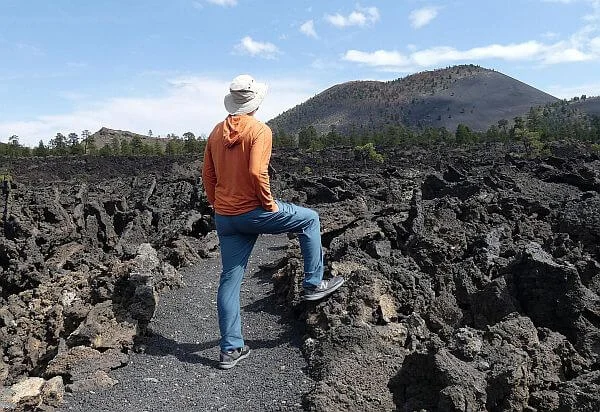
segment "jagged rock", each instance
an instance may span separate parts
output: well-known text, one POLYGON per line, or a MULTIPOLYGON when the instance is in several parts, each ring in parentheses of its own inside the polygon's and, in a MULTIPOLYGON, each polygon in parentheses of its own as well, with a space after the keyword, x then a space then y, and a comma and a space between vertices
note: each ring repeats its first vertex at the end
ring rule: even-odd
POLYGON ((215 230, 215 226, 213 218, 209 215, 205 215, 192 211, 188 217, 185 223, 185 234, 191 236, 198 238, 202 238, 209 234, 210 232, 215 230))
POLYGON ((133 296, 129 302, 128 311, 130 315, 133 319, 137 320, 140 325, 147 325, 154 315, 159 299, 156 289, 151 285, 140 285, 135 288, 133 296))
POLYGON ((36 377, 31 377, 15 384, 8 388, 3 389, 0 393, 0 405, 5 404, 8 410, 15 409, 18 407, 23 408, 32 407, 40 403, 40 397, 45 381, 44 379, 36 377))
POLYGON ((119 349, 131 347, 136 333, 136 322, 132 319, 117 320, 113 311, 113 302, 107 301, 95 306, 91 309, 86 318, 79 326, 76 330, 71 333, 68 338, 68 342, 70 346, 82 345, 88 345, 92 348, 101 349, 119 349))
POLYGON ((436 174, 432 174, 427 176, 422 184, 421 189, 423 199, 428 200, 434 199, 443 195, 443 193, 447 188, 449 184, 440 176, 436 174))
MULTIPOLYGON (((9 367, 3 360, 1 356, 0 355, 0 385, 4 386, 6 380, 9 374, 9 367)), ((0 354, 1 355, 1 351, 0 354)))
MULTIPOLYGON (((339 149, 313 153, 294 153, 295 161, 274 152, 275 169, 286 170, 271 182, 276 197, 314 207, 320 214, 327 275, 343 275, 346 285, 322 301, 309 303, 300 300, 303 266, 296 239, 292 242, 285 260, 265 270, 273 276, 276 298, 306 322, 306 354, 311 375, 319 380, 304 405, 311 410, 406 410, 419 401, 422 390, 431 409, 516 410, 595 410, 599 346, 600 234, 598 227, 598 156, 579 148, 550 147, 556 157, 548 160, 520 157, 518 145, 490 143, 482 147, 386 149, 386 166, 348 163, 352 150, 339 149), (416 369, 422 374, 409 384, 416 392, 399 394, 399 385, 386 387, 391 377, 408 376, 416 369)), ((112 159, 91 157, 84 160, 72 158, 15 161, 20 180, 13 191, 11 213, 0 239, 0 355, 0 375, 7 386, 46 369, 56 351, 59 358, 80 344, 126 350, 134 333, 142 333, 155 311, 159 291, 181 284, 176 268, 219 253, 209 205, 199 182, 199 162, 182 159, 112 159)), ((72 383, 77 387, 111 385, 105 369, 89 370, 72 383)))
POLYGON ((484 289, 475 293, 471 297, 471 303, 474 327, 485 328, 486 325, 496 323, 512 313, 518 312, 518 304, 515 298, 510 292, 506 279, 502 277, 494 279, 493 281, 486 285, 484 289))
POLYGON ((44 386, 42 388, 41 393, 42 403, 48 405, 52 407, 58 407, 63 404, 65 389, 62 377, 60 376, 56 376, 45 382, 44 386))
POLYGON ((386 240, 379 241, 373 241, 369 242, 367 246, 367 250, 370 255, 375 258, 389 257, 391 254, 391 245, 390 241, 386 240))
POLYGON ((384 323, 389 323, 397 320, 398 316, 396 304, 395 299, 389 295, 385 294, 379 298, 379 303, 377 308, 381 319, 384 323))
POLYGON ((86 379, 98 371, 106 372, 124 365, 128 362, 128 356, 120 351, 114 349, 110 349, 104 352, 100 352, 87 346, 76 346, 65 352, 60 353, 53 359, 49 363, 45 373, 46 377, 62 376, 73 382, 86 379))
POLYGON ((112 221, 106 212, 106 210, 96 202, 92 201, 85 204, 84 213, 88 215, 88 218, 93 215, 96 219, 98 229, 96 232, 99 239, 101 239, 106 247, 114 247, 116 243, 117 238, 112 221))
POLYGON ((50 267, 57 269, 63 268, 69 259, 74 255, 84 250, 85 248, 82 244, 75 242, 71 242, 69 243, 58 247, 50 258, 46 260, 46 264, 50 267))
POLYGON ((406 410, 485 410, 487 398, 485 374, 479 371, 443 349, 436 353, 424 354, 413 354, 406 357, 402 368, 398 374, 390 380, 389 387, 393 394, 396 405, 401 405, 406 410))
POLYGON ((481 351, 483 346, 483 342, 477 331, 469 328, 459 328, 454 335, 454 348, 453 353, 459 358, 465 360, 473 360, 481 351))
POLYGON ((560 405, 559 410, 599 410, 600 406, 600 371, 594 371, 587 374, 584 374, 570 381, 561 384, 559 388, 559 401, 560 405))
POLYGON ((71 384, 67 385, 67 389, 71 392, 77 392, 90 391, 100 389, 107 389, 112 387, 119 382, 115 379, 111 378, 105 371, 98 370, 84 378, 76 381, 71 384))
POLYGON ((211 231, 201 238, 198 243, 199 247, 198 250, 199 255, 203 258, 207 258, 214 257, 218 255, 219 240, 216 231, 211 231))
POLYGON ((158 290, 182 285, 181 277, 175 268, 166 262, 161 263, 157 252, 150 244, 144 243, 139 246, 135 258, 125 268, 129 273, 124 276, 127 280, 120 285, 115 292, 118 304, 121 309, 126 311, 128 317, 136 321, 142 335, 154 315, 159 299, 158 290))
POLYGON ((600 330, 588 318, 595 319, 600 316, 600 298, 584 286, 575 267, 556 263, 551 256, 543 250, 539 244, 529 243, 525 248, 514 264, 508 267, 510 273, 509 277, 515 290, 514 294, 519 303, 523 313, 530 317, 536 325, 550 328, 565 335, 589 356, 600 357, 600 347, 592 342, 597 340, 600 330))
POLYGON ((202 258, 195 247, 192 245, 191 241, 184 237, 181 237, 171 242, 167 256, 168 261, 175 267, 189 266, 197 262, 202 258))

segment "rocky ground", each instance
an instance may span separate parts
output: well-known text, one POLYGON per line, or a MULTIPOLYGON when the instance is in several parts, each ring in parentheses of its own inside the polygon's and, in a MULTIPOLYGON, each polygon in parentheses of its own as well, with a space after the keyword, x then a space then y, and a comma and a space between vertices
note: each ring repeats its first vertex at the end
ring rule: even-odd
MULTIPOLYGON (((464 150, 453 149, 388 151, 383 166, 355 159, 351 150, 326 151, 320 155, 281 151, 274 154, 274 190, 279 198, 310 206, 320 211, 329 274, 341 274, 348 280, 338 293, 321 302, 307 304, 297 300, 302 264, 294 240, 283 258, 270 267, 276 300, 306 326, 302 349, 316 387, 303 395, 306 410, 600 410, 600 157, 580 147, 562 145, 553 147, 550 158, 526 160, 515 147, 487 146, 464 150)), ((117 161, 95 158, 13 164, 14 186, 8 196, 10 208, 0 241, 0 379, 5 384, 4 403, 40 404, 43 409, 61 404, 62 384, 71 392, 111 385, 110 371, 127 363, 136 336, 143 336, 155 312, 160 292, 181 284, 178 270, 215 255, 218 246, 199 179, 198 162, 191 159, 121 159, 117 161), (18 398, 20 386, 32 386, 39 396, 18 398)))
POLYGON ((232 371, 217 370, 219 337, 216 310, 216 294, 221 257, 203 259, 200 263, 181 270, 185 286, 163 293, 155 315, 150 324, 152 332, 139 342, 126 367, 117 368, 109 375, 119 383, 110 388, 67 393, 61 411, 69 412, 88 411, 102 412, 185 411, 302 411, 303 394, 309 392, 314 384, 306 374, 306 363, 300 350, 303 326, 285 314, 282 307, 274 302, 273 288, 269 273, 260 270, 260 266, 282 257, 286 254, 287 236, 262 236, 255 247, 242 288, 241 303, 245 341, 252 349, 249 358, 241 362, 232 371))

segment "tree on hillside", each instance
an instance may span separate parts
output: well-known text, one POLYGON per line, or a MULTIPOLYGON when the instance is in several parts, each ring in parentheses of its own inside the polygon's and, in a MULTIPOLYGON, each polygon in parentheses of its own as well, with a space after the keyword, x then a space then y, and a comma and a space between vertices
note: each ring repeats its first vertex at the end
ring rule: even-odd
POLYGON ((590 141, 594 143, 600 143, 600 116, 594 115, 593 115, 590 122, 591 128, 590 137, 590 141))
POLYGON ((530 157, 537 157, 543 155, 549 155, 549 152, 545 144, 541 141, 540 137, 540 133, 536 131, 523 131, 522 134, 522 139, 526 153, 530 157))
POLYGON ((474 142, 476 139, 473 133, 469 127, 464 124, 460 123, 457 127, 456 134, 455 132, 455 137, 456 143, 461 144, 468 144, 474 142))
POLYGON ((540 131, 541 125, 541 112, 542 111, 537 108, 531 107, 527 115, 527 122, 526 126, 528 130, 535 131, 540 131))
POLYGON ((156 141, 153 146, 153 153, 156 155, 164 155, 164 151, 162 146, 161 145, 158 141, 156 141))
POLYGON ((521 140, 526 129, 526 125, 524 120, 522 117, 518 116, 514 118, 514 122, 513 127, 509 130, 509 135, 512 140, 521 140))
POLYGON ((59 155, 64 155, 68 153, 67 141, 66 137, 61 133, 57 133, 55 137, 49 141, 50 145, 50 146, 55 154, 61 156, 59 155))
POLYGON ((298 138, 298 147, 303 149, 307 149, 311 147, 312 142, 316 141, 320 138, 313 125, 310 125, 306 128, 302 128, 299 133, 298 138))
POLYGON ((277 128, 273 134, 273 147, 295 147, 295 141, 294 136, 287 134, 282 128, 277 128))
POLYGON ((340 133, 339 134, 335 125, 331 125, 330 127, 330 131, 326 134, 324 140, 325 146, 330 147, 335 147, 343 145, 344 141, 343 137, 340 133))
POLYGON ((105 145, 101 147, 98 151, 98 154, 101 156, 112 156, 113 154, 111 146, 112 145, 106 144, 105 145))
POLYGON ((79 138, 77 134, 78 133, 70 132, 67 138, 67 142, 69 146, 73 146, 79 144, 79 138))
POLYGON ((384 163, 384 156, 377 152, 373 144, 374 143, 368 143, 362 146, 357 146, 354 148, 355 160, 362 160, 364 165, 366 166, 368 160, 378 163, 384 163))
POLYGON ((131 144, 132 154, 134 155, 138 155, 142 154, 143 142, 140 136, 139 135, 135 135, 131 140, 131 144))
POLYGON ((117 136, 113 136, 110 144, 113 155, 119 155, 121 152, 121 144, 119 139, 117 136))
POLYGON ((33 154, 34 156, 45 157, 49 154, 49 150, 47 146, 45 146, 43 140, 40 140, 38 145, 37 147, 33 149, 33 154))
POLYGON ((494 124, 492 124, 488 129, 486 132, 485 136, 486 140, 491 141, 497 141, 501 140, 501 132, 498 126, 494 124))
POLYGON ((83 148, 84 154, 88 154, 96 152, 95 151, 94 139, 92 138, 88 129, 82 131, 81 136, 82 136, 83 148))
POLYGON ((69 147, 69 150, 70 154, 78 155, 80 154, 84 154, 84 148, 82 144, 81 144, 79 140, 79 136, 75 133, 74 134, 73 132, 68 135, 67 139, 67 143, 69 147))
POLYGON ((120 154, 123 155, 128 156, 132 154, 132 150, 131 145, 127 139, 123 139, 121 142, 120 154))
POLYGON ((500 119, 497 124, 500 131, 501 135, 502 136, 506 137, 508 134, 508 125, 509 123, 507 119, 500 119))
POLYGON ((147 132, 149 133, 147 134, 149 138, 150 136, 150 139, 153 135, 153 133, 151 129, 147 132))
POLYGON ((184 152, 187 153, 193 153, 197 152, 198 148, 197 140, 193 132, 187 132, 183 134, 184 142, 184 152))
POLYGON ((13 135, 8 138, 8 145, 7 145, 5 150, 8 155, 12 157, 17 157, 21 155, 21 147, 19 143, 19 136, 15 135, 13 135))

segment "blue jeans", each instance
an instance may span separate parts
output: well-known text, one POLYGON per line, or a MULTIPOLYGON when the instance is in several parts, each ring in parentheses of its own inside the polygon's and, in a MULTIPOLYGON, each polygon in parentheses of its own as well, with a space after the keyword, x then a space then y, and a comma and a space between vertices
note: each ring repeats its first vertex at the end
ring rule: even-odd
POLYGON ((221 335, 220 346, 222 351, 233 350, 244 346, 241 330, 240 305, 240 289, 243 276, 252 250, 259 234, 276 234, 292 232, 298 234, 299 240, 304 261, 304 275, 303 286, 308 288, 318 285, 322 279, 323 273, 323 254, 321 244, 320 225, 319 216, 314 210, 297 206, 293 204, 276 201, 279 208, 278 212, 269 212, 260 207, 246 213, 235 216, 226 216, 215 214, 216 227, 221 249, 222 269, 217 297, 217 303, 220 331, 221 335))

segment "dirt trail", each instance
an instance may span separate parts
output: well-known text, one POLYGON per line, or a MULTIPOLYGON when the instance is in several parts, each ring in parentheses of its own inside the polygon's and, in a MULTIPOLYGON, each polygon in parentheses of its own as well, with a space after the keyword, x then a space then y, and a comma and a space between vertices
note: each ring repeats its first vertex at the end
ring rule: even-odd
POLYGON ((218 331, 215 302, 220 264, 219 258, 205 259, 199 264, 183 271, 185 287, 165 293, 162 297, 155 317, 150 324, 152 334, 145 343, 145 352, 132 355, 129 364, 109 374, 120 383, 110 389, 66 395, 62 411, 160 411, 169 410, 202 411, 232 410, 241 411, 301 410, 302 394, 310 391, 314 384, 303 371, 306 365, 299 348, 301 341, 300 331, 294 321, 285 317, 283 308, 275 304, 272 293, 273 286, 269 277, 262 274, 258 265, 269 263, 285 254, 287 240, 286 236, 264 236, 259 239, 252 255, 242 288, 242 312, 245 338, 252 349, 251 355, 230 371, 222 371, 216 368, 218 355, 218 331))

